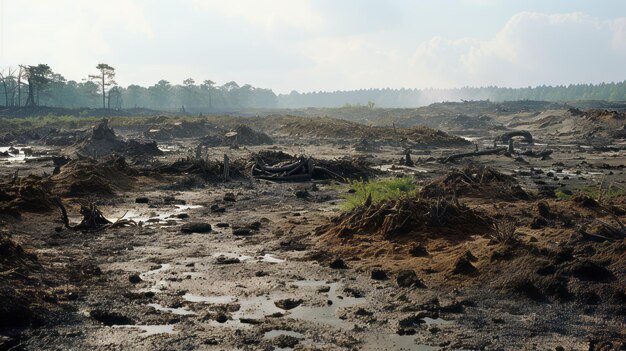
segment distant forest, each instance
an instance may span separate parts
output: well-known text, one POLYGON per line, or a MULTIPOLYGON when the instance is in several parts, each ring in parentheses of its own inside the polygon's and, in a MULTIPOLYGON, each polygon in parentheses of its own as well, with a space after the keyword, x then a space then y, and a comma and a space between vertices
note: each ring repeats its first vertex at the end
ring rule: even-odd
POLYGON ((151 86, 145 87, 137 85, 122 87, 115 82, 115 69, 107 64, 97 64, 93 75, 89 75, 82 81, 67 80, 61 75, 52 71, 48 65, 41 64, 34 66, 21 66, 0 68, 0 106, 10 107, 31 106, 47 106, 73 108, 145 108, 157 110, 194 112, 229 111, 250 108, 289 108, 358 106, 381 107, 417 107, 443 101, 480 100, 502 101, 523 100, 537 100, 557 102, 583 100, 626 101, 626 82, 559 86, 542 86, 523 88, 479 87, 467 87, 452 89, 365 89, 349 91, 317 92, 301 93, 294 91, 289 94, 276 94, 270 89, 256 88, 248 84, 241 86, 233 81, 220 85, 210 80, 198 82, 192 78, 185 79, 181 84, 174 84, 163 79, 151 86))

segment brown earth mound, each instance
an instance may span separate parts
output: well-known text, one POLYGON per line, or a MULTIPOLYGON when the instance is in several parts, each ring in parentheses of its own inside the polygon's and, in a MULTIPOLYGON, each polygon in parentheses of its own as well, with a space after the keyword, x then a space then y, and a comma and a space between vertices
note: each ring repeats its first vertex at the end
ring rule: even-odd
POLYGON ((69 149, 69 153, 85 157, 91 157, 95 158, 105 156, 114 153, 119 153, 136 156, 142 155, 153 156, 163 155, 163 153, 157 146, 156 142, 142 143, 135 140, 127 141, 122 140, 116 136, 114 131, 108 125, 108 120, 104 119, 93 129, 92 133, 76 143, 69 149))
POLYGON ((75 160, 61 167, 60 171, 61 172, 51 177, 53 184, 53 193, 64 196, 73 197, 87 196, 91 195, 108 196, 114 195, 116 191, 130 190, 134 177, 139 173, 127 164, 125 158, 120 156, 112 156, 103 161, 98 161, 91 159, 85 159, 75 160))
POLYGON ((274 140, 269 136, 262 132, 256 131, 245 125, 240 125, 229 131, 224 131, 220 133, 207 135, 201 141, 202 145, 211 147, 214 146, 225 146, 248 145, 256 145, 273 144, 274 140))
POLYGON ((43 301, 48 297, 42 289, 42 282, 33 275, 42 269, 38 262, 36 255, 26 250, 6 232, 0 232, 0 334, 12 334, 9 330, 42 323, 45 317, 49 303, 43 301))
MULTIPOLYGON (((626 232, 622 209, 598 205, 591 206, 575 201, 551 200, 503 202, 495 190, 487 191, 484 196, 475 196, 476 188, 472 185, 469 193, 456 191, 467 206, 452 200, 422 195, 362 206, 339 216, 329 225, 318 229, 318 245, 327 257, 340 257, 355 267, 383 267, 393 272, 413 268, 422 272, 424 282, 427 286, 445 289, 458 289, 466 285, 484 289, 488 293, 504 294, 537 301, 565 302, 572 301, 586 305, 600 305, 610 313, 622 313, 626 304, 626 232)), ((511 181, 507 178, 488 170, 479 174, 498 183, 511 181)), ((463 173, 462 179, 469 174, 463 173)), ((488 181, 484 185, 489 189, 488 181)))
POLYGON ((413 241, 419 241, 427 237, 443 235, 450 238, 454 237, 463 238, 469 235, 465 229, 469 227, 486 227, 486 222, 478 213, 454 200, 447 200, 443 198, 434 199, 412 196, 371 204, 369 199, 365 205, 359 206, 347 213, 341 215, 327 228, 322 229, 327 235, 345 238, 355 234, 375 235, 387 240, 401 238, 413 241))
POLYGON ((18 218, 21 212, 36 212, 49 211, 55 207, 52 194, 50 192, 51 183, 49 179, 30 174, 29 176, 6 180, 0 185, 0 213, 10 215, 18 218))
POLYGON ((168 140, 186 138, 194 138, 217 134, 221 133, 223 130, 215 125, 210 124, 203 120, 190 122, 186 121, 178 122, 171 124, 164 124, 154 125, 144 132, 144 136, 151 139, 164 141, 168 140))
POLYGON ((428 146, 461 146, 471 144, 468 141, 462 138, 450 135, 442 131, 422 126, 415 126, 408 128, 372 127, 363 124, 325 117, 321 118, 313 118, 301 117, 287 121, 276 130, 277 133, 285 134, 291 136, 303 136, 341 140, 359 140, 366 138, 372 141, 376 140, 380 143, 388 145, 409 147, 428 146))

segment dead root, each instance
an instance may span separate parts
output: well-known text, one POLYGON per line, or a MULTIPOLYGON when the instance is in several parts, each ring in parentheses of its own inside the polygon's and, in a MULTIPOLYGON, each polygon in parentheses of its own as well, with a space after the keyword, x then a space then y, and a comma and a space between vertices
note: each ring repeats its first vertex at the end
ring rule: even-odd
POLYGON ((437 230, 429 230, 437 227, 456 228, 456 233, 460 236, 469 235, 460 227, 465 226, 485 226, 485 222, 475 211, 460 203, 456 199, 413 197, 406 197, 373 204, 368 203, 338 217, 326 232, 335 234, 342 237, 357 233, 381 235, 385 240, 407 235, 416 235, 421 233, 425 235, 436 235, 437 230))
POLYGON ((93 201, 89 201, 81 205, 80 214, 84 217, 78 225, 70 225, 67 211, 60 198, 55 198, 55 202, 61 210, 62 220, 66 228, 77 231, 89 231, 91 232, 103 230, 109 228, 115 228, 133 226, 138 225, 134 220, 123 219, 124 216, 114 222, 112 222, 105 217, 93 201))
POLYGON ((528 200, 532 197, 521 187, 513 176, 504 174, 490 167, 486 167, 481 165, 470 164, 464 168, 450 171, 446 176, 435 180, 426 185, 420 192, 423 197, 434 198, 445 196, 493 197, 505 200, 528 200))

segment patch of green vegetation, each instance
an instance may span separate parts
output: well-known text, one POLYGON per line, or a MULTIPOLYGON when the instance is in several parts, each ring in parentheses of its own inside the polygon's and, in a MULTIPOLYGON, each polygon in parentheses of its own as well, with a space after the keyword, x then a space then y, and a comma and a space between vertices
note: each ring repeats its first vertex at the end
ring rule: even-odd
POLYGON ((372 199, 372 203, 376 203, 385 200, 393 199, 405 196, 410 196, 417 193, 418 188, 414 182, 413 178, 407 177, 402 178, 392 178, 376 180, 368 182, 360 181, 355 181, 351 183, 351 188, 355 191, 349 194, 345 197, 346 201, 342 205, 342 210, 349 211, 356 207, 364 204, 370 195, 372 199))
POLYGON ((571 199, 574 195, 570 194, 568 194, 559 189, 558 188, 555 192, 556 197, 560 199, 567 200, 571 199))
POLYGON ((613 185, 603 187, 599 186, 593 186, 589 186, 579 187, 572 190, 571 194, 566 193, 559 189, 555 191, 557 198, 565 200, 569 200, 577 196, 587 196, 593 199, 600 201, 609 201, 619 197, 626 196, 626 189, 613 185))

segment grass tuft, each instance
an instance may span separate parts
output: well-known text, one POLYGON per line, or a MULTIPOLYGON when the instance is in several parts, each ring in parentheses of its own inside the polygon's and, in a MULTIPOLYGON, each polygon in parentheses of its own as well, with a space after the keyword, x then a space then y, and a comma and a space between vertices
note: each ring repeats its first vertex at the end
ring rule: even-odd
POLYGON ((367 182, 361 181, 355 181, 351 183, 351 188, 354 192, 346 196, 346 200, 342 206, 342 210, 349 211, 356 207, 364 204, 371 195, 372 205, 381 201, 399 198, 405 196, 416 195, 418 188, 414 182, 413 178, 407 177, 402 178, 393 178, 376 180, 367 182))

